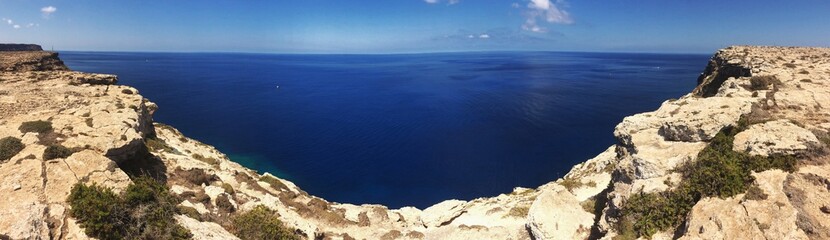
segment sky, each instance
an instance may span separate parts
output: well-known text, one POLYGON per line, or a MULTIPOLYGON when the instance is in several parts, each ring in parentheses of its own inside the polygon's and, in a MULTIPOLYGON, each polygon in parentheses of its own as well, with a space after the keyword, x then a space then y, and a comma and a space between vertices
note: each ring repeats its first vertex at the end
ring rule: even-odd
POLYGON ((292 53, 400 53, 478 51, 580 51, 605 52, 706 53, 731 45, 830 46, 830 1, 820 0, 738 0, 725 2, 709 0, 645 0, 631 1, 609 0, 292 0, 263 1, 257 0, 176 1, 47 0, 0 0, 0 43, 39 43, 47 49, 89 51, 235 52, 292 53))

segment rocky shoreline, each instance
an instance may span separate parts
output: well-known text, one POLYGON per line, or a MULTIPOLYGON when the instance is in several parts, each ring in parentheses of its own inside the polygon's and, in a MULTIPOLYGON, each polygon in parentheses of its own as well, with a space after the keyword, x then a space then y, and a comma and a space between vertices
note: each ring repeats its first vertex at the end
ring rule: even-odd
POLYGON ((23 148, 8 159, 0 160, 0 189, 7 197, 0 200, 0 237, 15 239, 89 239, 75 219, 68 214, 67 196, 75 183, 95 184, 123 192, 133 176, 148 175, 161 180, 182 200, 178 206, 193 210, 174 219, 193 234, 193 239, 238 239, 226 229, 228 218, 262 205, 277 212, 281 221, 298 235, 310 239, 583 239, 672 238, 830 239, 830 168, 826 149, 830 143, 830 86, 830 49, 736 46, 717 51, 699 79, 697 88, 686 96, 664 102, 658 110, 625 118, 613 132, 619 142, 593 158, 577 165, 563 178, 533 189, 516 188, 513 192, 469 201, 448 200, 422 210, 411 207, 392 209, 379 205, 358 205, 334 203, 308 194, 292 183, 267 173, 261 174, 237 164, 213 147, 187 137, 173 127, 153 122, 152 115, 158 106, 141 96, 137 89, 117 84, 116 76, 69 71, 55 53, 39 51, 0 51, 0 138, 20 138, 23 148), (660 196, 687 186, 691 175, 679 170, 696 162, 726 128, 745 124, 745 129, 733 136, 731 151, 753 157, 788 156, 796 160, 794 169, 765 168, 751 173, 752 192, 763 197, 747 197, 749 189, 730 196, 696 196, 688 212, 681 212, 682 221, 646 229, 639 224, 649 216, 626 205, 640 196, 660 196), (74 150, 69 156, 47 160, 43 157, 47 147, 57 144, 74 150), (51 130, 38 133, 21 131, 22 124, 37 120, 51 122, 51 130))

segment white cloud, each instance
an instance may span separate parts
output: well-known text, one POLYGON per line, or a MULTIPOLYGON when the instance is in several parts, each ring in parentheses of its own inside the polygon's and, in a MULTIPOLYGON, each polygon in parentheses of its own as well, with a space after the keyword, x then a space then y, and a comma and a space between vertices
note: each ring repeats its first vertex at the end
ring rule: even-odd
POLYGON ((48 6, 40 9, 40 10, 45 18, 48 18, 49 16, 57 11, 57 8, 53 6, 48 6))
POLYGON ((483 34, 479 35, 479 38, 482 39, 489 39, 490 37, 490 35, 488 34, 483 34))
POLYGON ((3 19, 1 20, 9 25, 12 25, 13 24, 13 20, 5 18, 1 18, 3 19))
POLYGON ((544 10, 545 10, 549 9, 552 4, 550 1, 551 0, 531 0, 531 2, 532 3, 528 4, 528 7, 544 10))
POLYGON ((524 13, 526 20, 522 27, 524 30, 535 32, 546 32, 546 29, 538 24, 540 20, 554 24, 571 24, 574 22, 570 15, 567 11, 561 9, 560 7, 564 2, 564 0, 559 0, 555 3, 551 2, 551 0, 530 0, 527 6, 527 9, 524 13), (557 4, 561 5, 557 6, 557 4))
POLYGON ((15 29, 19 29, 22 27, 19 25, 15 25, 17 24, 13 25, 13 28, 15 29))

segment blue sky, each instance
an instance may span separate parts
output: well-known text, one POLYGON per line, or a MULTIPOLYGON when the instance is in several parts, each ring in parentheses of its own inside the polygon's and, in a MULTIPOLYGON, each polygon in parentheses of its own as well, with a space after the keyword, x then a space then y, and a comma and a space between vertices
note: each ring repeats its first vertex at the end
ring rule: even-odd
POLYGON ((718 48, 741 44, 830 46, 830 1, 814 0, 787 1, 773 0, 736 1, 642 0, 635 1, 597 0, 368 0, 188 1, 128 1, 92 0, 58 1, 22 0, 0 0, 0 42, 36 43, 60 50, 128 51, 173 51, 313 53, 377 53, 512 50, 710 53, 718 48))

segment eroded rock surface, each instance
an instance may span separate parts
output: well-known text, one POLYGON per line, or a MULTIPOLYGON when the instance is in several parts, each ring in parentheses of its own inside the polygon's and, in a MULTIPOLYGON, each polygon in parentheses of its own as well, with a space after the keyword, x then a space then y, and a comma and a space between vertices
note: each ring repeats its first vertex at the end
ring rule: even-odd
POLYGON ((748 125, 746 130, 735 135, 733 150, 761 156, 785 155, 798 157, 797 171, 793 173, 774 170, 754 174, 755 184, 763 191, 765 199, 746 200, 740 195, 724 199, 715 197, 701 199, 692 209, 684 226, 678 226, 676 230, 657 233, 652 238, 721 239, 788 239, 821 238, 826 225, 816 217, 821 215, 818 205, 826 204, 819 198, 808 200, 805 196, 813 194, 815 190, 801 191, 808 186, 788 187, 801 182, 803 169, 828 169, 826 151, 830 126, 830 110, 825 108, 830 98, 830 66, 830 49, 816 48, 758 47, 735 46, 718 51, 699 80, 699 85, 693 92, 676 100, 668 100, 656 111, 627 117, 614 131, 620 141, 618 154, 619 164, 615 171, 616 177, 607 196, 609 201, 597 226, 607 239, 617 236, 626 200, 634 194, 669 191, 684 177, 675 171, 688 163, 696 161, 697 155, 722 128, 729 126, 748 125), (798 208, 804 205, 812 205, 812 208, 798 208))
POLYGON ((751 126, 746 130, 736 135, 734 142, 734 150, 747 152, 753 155, 767 156, 776 154, 781 155, 790 155, 803 154, 812 149, 818 148, 820 144, 816 136, 810 131, 800 127, 787 120, 778 120, 751 126))
POLYGON ((0 51, 0 71, 12 72, 13 71, 45 71, 68 70, 68 69, 58 57, 58 53, 54 52, 36 51, 0 51))

